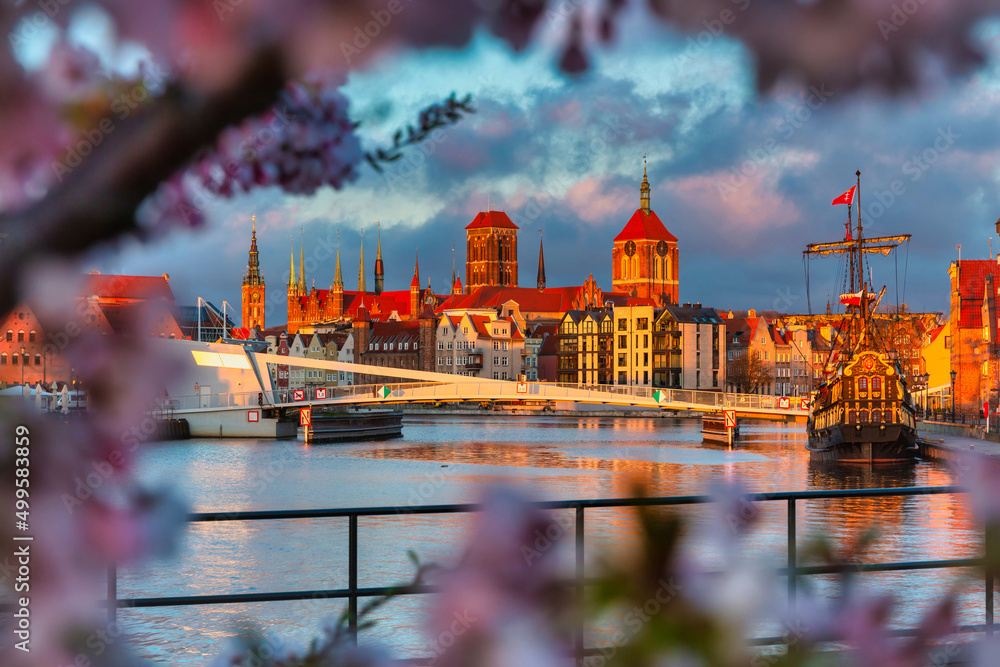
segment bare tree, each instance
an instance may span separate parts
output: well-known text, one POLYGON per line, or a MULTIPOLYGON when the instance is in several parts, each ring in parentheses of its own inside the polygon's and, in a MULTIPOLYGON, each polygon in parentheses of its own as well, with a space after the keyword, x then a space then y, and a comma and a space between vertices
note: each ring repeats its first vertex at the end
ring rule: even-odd
POLYGON ((727 365, 727 375, 731 382, 739 393, 754 393, 769 382, 773 375, 772 365, 749 351, 744 351, 727 365))

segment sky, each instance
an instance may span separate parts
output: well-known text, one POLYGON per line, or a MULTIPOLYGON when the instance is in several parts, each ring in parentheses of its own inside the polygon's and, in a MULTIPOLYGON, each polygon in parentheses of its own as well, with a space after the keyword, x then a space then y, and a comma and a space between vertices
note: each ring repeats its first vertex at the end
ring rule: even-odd
POLYGON ((802 251, 807 243, 843 239, 846 209, 829 203, 855 183, 855 171, 862 170, 860 200, 867 236, 910 233, 914 238, 893 257, 873 261, 875 283, 888 285, 886 301, 907 303, 912 311, 946 311, 949 297, 948 264, 958 257, 984 259, 1000 248, 994 225, 1000 213, 1000 82, 998 25, 984 24, 976 31, 989 50, 989 63, 973 74, 906 97, 804 90, 789 83, 762 97, 755 91, 752 61, 740 44, 720 36, 701 46, 652 23, 638 9, 625 18, 617 44, 592 52, 592 70, 576 80, 559 73, 554 65, 557 56, 548 25, 533 47, 518 55, 488 35, 479 35, 467 49, 392 53, 350 75, 345 89, 366 148, 378 147, 426 106, 452 94, 470 95, 478 112, 408 154, 384 175, 362 164, 358 180, 341 190, 324 189, 309 197, 292 197, 274 188, 209 203, 207 225, 198 231, 179 230, 150 244, 131 242, 90 255, 82 269, 147 275, 169 274, 178 303, 193 303, 198 296, 238 308, 253 215, 268 296, 267 325, 284 323, 290 249, 305 246, 307 283, 326 289, 333 280, 335 248, 340 247, 347 289, 355 289, 362 231, 368 286, 372 287, 377 223, 381 223, 386 289, 407 289, 419 254, 422 283, 443 294, 449 288, 454 256, 464 283, 465 225, 486 208, 506 211, 519 226, 520 285, 535 285, 539 230, 544 234, 548 285, 579 285, 592 273, 601 289, 611 291, 611 242, 638 207, 644 154, 648 161, 652 208, 679 241, 680 299, 726 309, 820 310, 841 292, 836 258, 811 261, 808 299, 802 251))

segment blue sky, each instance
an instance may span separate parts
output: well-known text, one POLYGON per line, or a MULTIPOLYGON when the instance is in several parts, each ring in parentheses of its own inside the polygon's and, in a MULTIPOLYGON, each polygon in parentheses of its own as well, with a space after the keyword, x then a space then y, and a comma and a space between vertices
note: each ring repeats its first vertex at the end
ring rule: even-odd
MULTIPOLYGON (((129 244, 89 257, 85 268, 144 274, 169 273, 179 303, 193 302, 196 296, 237 305, 249 244, 251 214, 256 215, 261 262, 273 308, 267 323, 282 323, 291 238, 305 240, 308 280, 323 288, 332 281, 334 260, 325 250, 340 244, 348 289, 356 287, 360 234, 364 230, 369 286, 374 263, 376 220, 382 223, 387 289, 406 289, 418 247, 422 281, 443 292, 450 281, 453 246, 463 280, 464 226, 489 205, 508 212, 522 227, 519 252, 521 284, 534 285, 539 228, 544 231, 548 285, 581 284, 591 272, 604 290, 611 290, 611 241, 638 206, 643 154, 648 156, 653 208, 680 243, 681 300, 735 309, 753 308, 805 312, 806 296, 801 251, 808 242, 842 239, 846 210, 829 202, 852 185, 857 168, 863 171, 861 199, 869 235, 911 233, 914 239, 898 258, 875 261, 876 280, 888 284, 887 299, 895 300, 895 287, 913 310, 945 311, 948 299, 947 268, 962 244, 962 258, 985 258, 999 247, 993 226, 1000 213, 1000 85, 995 63, 1000 47, 995 24, 980 27, 991 61, 970 77, 936 84, 932 90, 898 99, 821 90, 818 94, 787 85, 762 98, 754 92, 752 63, 740 44, 718 37, 701 47, 648 21, 637 10, 621 26, 628 39, 593 54, 593 70, 577 81, 557 73, 550 25, 528 52, 515 54, 489 36, 480 36, 464 51, 396 52, 352 75, 346 88, 366 145, 375 147, 429 104, 452 93, 471 94, 478 112, 409 156, 386 177, 362 165, 360 178, 342 191, 324 190, 311 197, 290 197, 273 188, 210 204, 207 228, 194 232, 179 231, 150 245, 129 244)), ((813 309, 838 293, 836 261, 818 261, 811 266, 813 309)))

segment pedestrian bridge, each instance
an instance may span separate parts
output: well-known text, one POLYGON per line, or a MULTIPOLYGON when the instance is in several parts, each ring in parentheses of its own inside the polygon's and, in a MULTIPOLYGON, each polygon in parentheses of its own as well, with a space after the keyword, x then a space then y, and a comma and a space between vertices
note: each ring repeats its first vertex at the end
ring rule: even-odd
POLYGON ((269 386, 270 375, 267 366, 271 364, 405 380, 410 382, 382 382, 371 384, 327 387, 319 385, 309 385, 299 389, 262 389, 258 391, 170 397, 170 407, 177 412, 259 407, 293 409, 314 406, 370 406, 411 403, 478 402, 524 402, 537 405, 559 402, 645 408, 678 411, 718 412, 728 408, 735 409, 738 415, 769 419, 805 419, 808 414, 808 399, 749 394, 609 385, 589 385, 485 379, 458 375, 253 352, 244 348, 249 366, 256 371, 263 387, 269 386))

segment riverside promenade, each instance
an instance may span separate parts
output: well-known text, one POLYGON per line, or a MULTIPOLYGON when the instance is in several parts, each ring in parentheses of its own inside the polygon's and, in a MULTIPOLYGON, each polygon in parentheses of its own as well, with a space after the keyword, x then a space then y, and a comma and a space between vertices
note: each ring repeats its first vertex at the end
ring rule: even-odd
POLYGON ((918 422, 918 441, 921 457, 931 459, 947 461, 971 452, 983 454, 1000 462, 1000 433, 985 433, 984 427, 935 422, 918 422))

